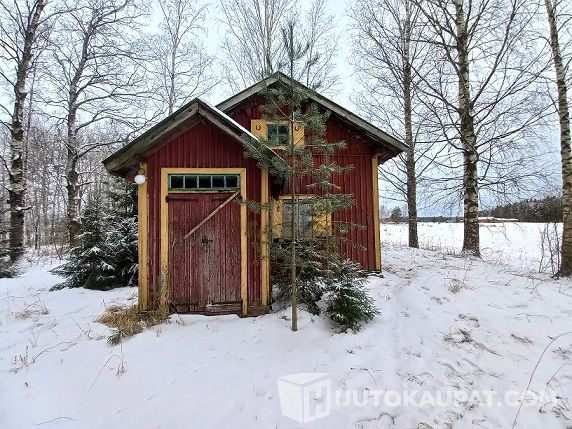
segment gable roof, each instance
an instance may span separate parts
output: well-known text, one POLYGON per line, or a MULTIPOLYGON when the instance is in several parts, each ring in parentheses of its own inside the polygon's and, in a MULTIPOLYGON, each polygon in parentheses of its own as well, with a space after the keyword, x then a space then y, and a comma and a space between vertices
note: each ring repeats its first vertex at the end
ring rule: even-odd
POLYGON ((243 127, 223 112, 211 104, 199 98, 196 98, 191 101, 130 142, 125 146, 115 152, 103 161, 105 167, 111 174, 126 175, 132 169, 136 167, 142 159, 143 155, 154 147, 157 142, 174 131, 182 125, 186 123, 190 123, 196 116, 201 116, 238 141, 242 141, 242 136, 245 134, 252 138, 257 139, 250 131, 243 127))
MULTIPOLYGON (((277 72, 215 106, 200 98, 196 98, 191 101, 112 154, 103 161, 104 166, 111 174, 126 175, 135 168, 143 160, 143 156, 165 137, 169 135, 184 124, 191 123, 196 116, 201 116, 241 143, 244 134, 256 139, 252 133, 235 121, 225 113, 232 110, 251 97, 261 93, 268 87, 280 83, 290 85, 290 78, 281 72, 277 72)), ((407 149, 406 145, 394 137, 327 98, 310 89, 294 79, 293 83, 296 87, 307 92, 310 99, 329 111, 370 138, 384 153, 384 161, 398 154, 407 149)))
MULTIPOLYGON (((314 102, 333 113, 343 121, 358 129, 369 137, 383 149, 388 150, 393 154, 389 158, 407 150, 407 145, 391 135, 387 133, 343 107, 297 81, 293 80, 294 86, 308 93, 308 97, 314 102)), ((259 82, 218 104, 216 107, 223 111, 228 112, 256 94, 262 93, 268 87, 280 83, 290 86, 290 78, 282 72, 276 72, 259 82)))

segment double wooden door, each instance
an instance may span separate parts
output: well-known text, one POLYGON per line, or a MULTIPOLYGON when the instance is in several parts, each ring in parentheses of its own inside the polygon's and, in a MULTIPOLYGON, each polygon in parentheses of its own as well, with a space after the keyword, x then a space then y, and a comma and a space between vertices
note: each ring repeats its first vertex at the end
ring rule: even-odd
POLYGON ((218 192, 214 193, 199 192, 195 193, 171 193, 167 195, 168 211, 168 220, 169 300, 175 311, 210 314, 239 313, 241 308, 241 258, 240 205, 234 201, 233 192, 218 192))

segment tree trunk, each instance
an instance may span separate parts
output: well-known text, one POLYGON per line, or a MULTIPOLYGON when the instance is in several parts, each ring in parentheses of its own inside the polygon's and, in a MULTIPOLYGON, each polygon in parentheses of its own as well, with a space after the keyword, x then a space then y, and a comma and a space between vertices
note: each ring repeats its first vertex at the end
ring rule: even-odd
POLYGON ((89 55, 89 46, 96 29, 96 25, 92 22, 83 37, 81 56, 76 68, 69 86, 66 123, 67 129, 67 139, 66 144, 67 152, 65 173, 66 177, 66 186, 68 203, 67 208, 67 224, 69 244, 71 248, 77 245, 77 238, 81 229, 81 224, 79 214, 79 183, 78 185, 79 174, 77 170, 79 161, 77 128, 78 98, 82 90, 78 86, 85 70, 89 55))
POLYGON ((25 179, 23 162, 24 146, 24 128, 23 124, 25 99, 27 95, 26 90, 26 81, 33 57, 33 50, 40 18, 45 6, 45 0, 38 0, 32 15, 29 19, 27 28, 25 29, 24 42, 19 63, 17 64, 16 79, 14 87, 14 106, 11 121, 11 136, 10 147, 11 157, 9 175, 8 203, 10 207, 9 255, 12 262, 16 262, 24 253, 24 221, 25 199, 25 179))
POLYGON ((470 84, 468 42, 468 36, 462 0, 455 0, 457 34, 458 70, 459 101, 460 129, 460 137, 463 148, 464 168, 463 180, 464 200, 464 237, 462 251, 480 257, 479 221, 478 216, 479 195, 478 188, 478 174, 477 170, 478 156, 476 145, 476 136, 474 128, 473 108, 470 96, 470 84))
POLYGON ((176 66, 176 51, 178 47, 176 45, 172 47, 171 58, 169 73, 169 77, 168 100, 168 115, 172 114, 174 110, 175 100, 175 88, 176 66))
POLYGON ((15 87, 15 99, 11 130, 11 162, 9 174, 10 184, 8 190, 9 195, 8 200, 10 208, 10 227, 9 231, 10 235, 9 239, 10 245, 10 258, 14 263, 24 254, 24 213, 23 209, 25 205, 25 182, 23 166, 24 132, 22 121, 23 121, 23 109, 26 96, 25 87, 26 73, 23 65, 18 72, 19 76, 15 87))
POLYGON ((412 120, 412 104, 411 100, 412 92, 411 88, 412 80, 412 67, 410 59, 411 29, 411 6, 409 1, 405 1, 406 19, 404 23, 403 56, 403 65, 404 113, 405 135, 405 142, 408 147, 406 158, 407 190, 408 223, 409 237, 409 246, 415 248, 419 247, 418 241, 417 220, 416 187, 415 158, 415 146, 413 141, 412 120))
POLYGON ((563 217, 563 226, 561 256, 561 266, 558 274, 562 276, 572 276, 572 157, 571 144, 570 121, 569 110, 567 96, 566 71, 564 66, 560 49, 557 27, 555 6, 551 0, 545 0, 551 39, 551 47, 556 75, 556 79, 558 94, 558 107, 561 136, 562 195, 563 217))
POLYGON ((66 187, 67 191, 68 204, 67 211, 67 219, 68 239, 70 247, 73 247, 77 245, 77 238, 80 232, 81 226, 79 218, 79 211, 78 184, 77 185, 78 174, 76 170, 71 168, 66 175, 67 185, 66 187))
POLYGON ((65 176, 66 174, 66 187, 68 204, 67 207, 67 223, 69 246, 73 247, 77 245, 77 237, 80 233, 81 225, 79 218, 79 192, 78 181, 79 175, 77 171, 78 154, 77 153, 77 135, 75 131, 75 115, 71 114, 68 117, 67 155, 65 176))
POLYGON ((291 318, 292 316, 291 329, 293 331, 297 331, 297 291, 296 270, 297 272, 296 263, 296 233, 295 214, 297 210, 296 204, 295 186, 294 180, 292 180, 291 187, 291 220, 290 218, 291 226, 291 277, 291 299, 292 311, 291 318))
POLYGON ((265 31, 266 45, 264 48, 264 57, 263 74, 262 79, 268 76, 273 73, 272 44, 272 36, 273 28, 269 14, 268 9, 265 4, 264 13, 264 17, 265 25, 264 23, 265 31))
MULTIPOLYGON (((417 248, 419 247, 418 236, 417 211, 416 196, 416 182, 415 171, 414 148, 409 145, 407 152, 406 168, 407 172, 407 197, 408 219, 408 237, 409 247, 417 248)), ((406 140, 407 142, 407 135, 406 140)))
POLYGON ((291 59, 290 68, 290 86, 289 109, 289 114, 291 117, 289 125, 290 147, 290 154, 292 165, 292 173, 290 186, 291 188, 291 241, 291 294, 292 316, 291 331, 297 331, 297 304, 297 270, 296 261, 297 257, 296 250, 297 242, 296 214, 297 210, 296 197, 296 169, 295 150, 294 127, 294 104, 293 63, 291 59))

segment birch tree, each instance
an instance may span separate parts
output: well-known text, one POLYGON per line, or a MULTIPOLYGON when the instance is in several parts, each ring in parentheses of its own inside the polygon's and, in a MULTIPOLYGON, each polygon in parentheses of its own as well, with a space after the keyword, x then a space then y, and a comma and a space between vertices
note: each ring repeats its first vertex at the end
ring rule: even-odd
MULTIPOLYGON (((478 218, 480 193, 483 187, 506 194, 507 189, 517 190, 528 180, 533 183, 545 176, 538 164, 539 157, 534 145, 530 144, 534 129, 547 112, 547 104, 536 87, 539 76, 545 68, 542 49, 535 44, 529 24, 538 11, 531 2, 523 0, 498 1, 478 0, 414 0, 428 26, 422 41, 439 49, 433 64, 435 73, 423 79, 424 93, 427 97, 426 106, 433 110, 432 118, 449 147, 446 159, 442 161, 440 167, 456 170, 462 169, 462 187, 464 230, 463 251, 480 257, 479 222, 478 218)), ((444 192, 451 193, 452 178, 441 174, 444 192)))
POLYGON ((562 178, 563 231, 562 236, 561 259, 560 276, 572 276, 572 156, 571 141, 570 118, 568 100, 568 79, 567 74, 570 64, 570 58, 566 63, 561 47, 560 36, 564 31, 564 25, 569 25, 572 15, 564 15, 565 2, 561 0, 544 0, 550 34, 550 45, 556 78, 558 115, 560 128, 560 143, 562 178))
POLYGON ((127 38, 134 33, 140 14, 132 0, 85 0, 68 8, 68 12, 59 21, 57 32, 58 44, 53 46, 51 52, 53 63, 48 73, 52 92, 47 102, 56 109, 55 116, 64 123, 66 149, 65 176, 67 196, 67 226, 70 245, 75 245, 80 228, 79 212, 80 180, 80 162, 83 157, 99 147, 117 142, 116 133, 111 141, 92 141, 86 131, 97 123, 106 122, 117 128, 136 119, 133 109, 139 95, 137 89, 142 78, 133 59, 137 58, 132 41, 127 38))
POLYGON ((10 160, 2 159, 9 176, 8 201, 10 208, 10 219, 9 236, 10 258, 14 263, 24 254, 24 210, 26 210, 25 194, 26 188, 24 170, 25 134, 24 113, 26 98, 28 94, 27 84, 29 75, 36 57, 38 41, 41 36, 41 27, 44 21, 45 0, 36 0, 20 1, 0 2, 0 56, 3 64, 0 68, 0 76, 5 84, 9 86, 13 92, 11 109, 1 104, 2 109, 10 118, 9 123, 2 122, 10 129, 10 160))
POLYGON ((285 58, 282 46, 280 42, 280 29, 293 9, 295 0, 222 0, 220 6, 222 13, 222 21, 226 28, 226 34, 223 40, 222 48, 225 64, 222 69, 226 79, 233 91, 237 91, 251 84, 260 80, 274 72, 278 63, 285 58))
POLYGON ((382 176, 406 199, 409 229, 409 247, 418 247, 417 218, 417 185, 421 175, 429 168, 430 163, 425 162, 432 147, 422 141, 424 121, 421 112, 422 106, 418 99, 418 86, 422 81, 415 73, 424 73, 425 60, 431 52, 431 47, 418 42, 420 38, 419 11, 411 0, 383 0, 379 1, 366 1, 355 4, 350 11, 350 16, 355 33, 354 38, 354 64, 364 88, 356 98, 356 103, 371 119, 376 121, 406 143, 408 148, 405 154, 400 154, 398 163, 392 168, 382 169, 382 176))
POLYGON ((302 11, 298 6, 297 0, 221 0, 222 21, 227 31, 221 46, 225 62, 223 70, 226 80, 233 91, 238 91, 260 80, 276 71, 281 70, 288 74, 288 55, 282 42, 281 30, 292 18, 296 21, 298 37, 305 48, 304 57, 301 62, 305 65, 295 65, 294 78, 304 83, 313 89, 319 89, 324 92, 332 91, 338 80, 334 64, 337 47, 338 36, 335 30, 335 20, 333 15, 327 12, 326 0, 313 0, 307 11, 302 11))
POLYGON ((299 13, 298 16, 305 17, 300 24, 302 34, 300 38, 302 42, 306 44, 307 48, 302 62, 303 66, 297 64, 294 73, 295 78, 310 88, 326 93, 334 91, 339 79, 334 64, 338 48, 339 34, 335 30, 336 23, 335 16, 328 12, 326 0, 314 0, 307 13, 299 13))
POLYGON ((152 93, 157 100, 158 110, 161 114, 171 114, 175 108, 180 107, 194 97, 202 95, 210 91, 217 82, 211 69, 214 58, 208 55, 202 42, 206 38, 207 30, 204 25, 206 14, 206 6, 191 0, 170 0, 158 2, 161 15, 161 20, 159 33, 150 39, 148 46, 150 53, 150 70, 156 84, 152 93))

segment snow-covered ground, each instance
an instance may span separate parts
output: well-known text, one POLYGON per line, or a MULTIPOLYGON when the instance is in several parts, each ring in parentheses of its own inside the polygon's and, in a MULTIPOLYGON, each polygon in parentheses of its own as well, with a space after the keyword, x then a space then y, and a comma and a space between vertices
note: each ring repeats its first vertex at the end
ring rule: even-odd
MULTIPOLYGON (((542 257, 541 246, 542 233, 547 226, 549 231, 554 231, 554 224, 514 222, 516 223, 484 223, 480 225, 481 254, 484 260, 496 264, 508 264, 527 271, 539 271, 540 263, 542 257)), ((418 224, 419 246, 426 249, 437 249, 449 253, 460 253, 463 240, 463 223, 449 223, 423 222, 418 224)), ((381 229, 382 244, 401 245, 408 245, 408 227, 406 223, 383 223, 381 229)), ((561 224, 557 224, 557 229, 561 233, 561 224)))
POLYGON ((103 292, 76 290, 47 291, 58 279, 44 266, 31 266, 21 278, 0 281, 0 429, 51 428, 347 428, 511 428, 518 409, 519 394, 532 391, 518 417, 516 428, 568 428, 572 426, 572 333, 572 304, 572 283, 502 265, 458 257, 446 253, 384 245, 384 278, 371 278, 369 289, 382 314, 357 334, 337 334, 325 319, 302 312, 297 334, 289 331, 289 309, 257 318, 172 316, 170 323, 153 328, 112 347, 105 342, 110 329, 93 321, 109 303, 134 303, 135 289, 122 289, 103 292), (278 378, 301 373, 293 381, 308 383, 317 373, 323 384, 308 385, 308 403, 296 402, 296 386, 286 397, 288 383, 278 378), (280 401, 289 415, 306 405, 306 420, 325 415, 305 424, 282 415, 280 401))

